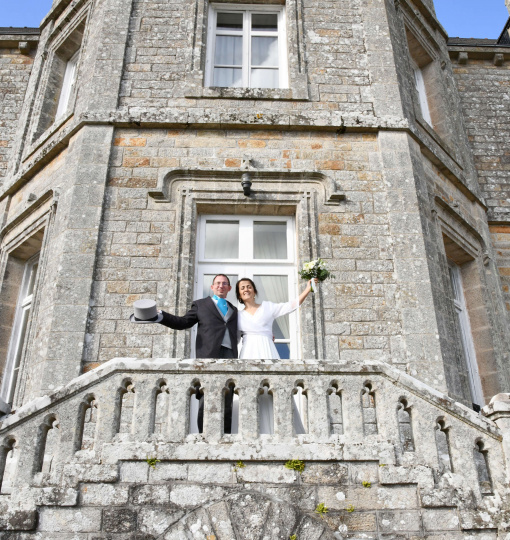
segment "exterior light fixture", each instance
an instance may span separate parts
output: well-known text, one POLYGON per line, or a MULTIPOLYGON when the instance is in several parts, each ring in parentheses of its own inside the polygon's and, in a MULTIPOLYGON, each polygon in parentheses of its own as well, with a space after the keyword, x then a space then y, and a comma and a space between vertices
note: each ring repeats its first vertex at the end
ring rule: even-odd
POLYGON ((250 196, 251 194, 252 178, 252 174, 248 172, 244 172, 242 176, 241 183, 243 190, 245 196, 250 196))

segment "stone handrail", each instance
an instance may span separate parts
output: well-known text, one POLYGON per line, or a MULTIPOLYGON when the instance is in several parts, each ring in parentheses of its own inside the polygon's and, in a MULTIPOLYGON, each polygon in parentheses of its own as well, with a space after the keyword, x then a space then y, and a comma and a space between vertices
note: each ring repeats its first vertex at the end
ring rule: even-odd
MULTIPOLYGON (((50 395, 34 400, 0 422, 0 442, 5 450, 17 449, 16 473, 10 472, 12 485, 54 485, 60 482, 66 466, 79 463, 113 464, 123 460, 194 460, 211 459, 228 461, 245 460, 316 460, 318 455, 324 460, 377 460, 388 466, 424 466, 433 471, 444 471, 445 464, 441 460, 440 439, 446 437, 453 470, 461 470, 474 491, 480 483, 473 452, 477 444, 489 461, 502 462, 502 435, 496 424, 411 377, 383 363, 341 364, 314 361, 292 362, 198 360, 155 360, 116 359, 79 377, 50 395), (274 435, 259 435, 258 398, 266 386, 273 399, 274 435), (224 434, 224 397, 230 387, 239 399, 239 428, 237 434, 224 434), (190 433, 189 404, 194 391, 203 394, 204 406, 203 433, 190 433), (306 434, 296 434, 293 419, 292 395, 304 395, 306 434)), ((493 486, 507 481, 494 475, 491 479, 493 486)))

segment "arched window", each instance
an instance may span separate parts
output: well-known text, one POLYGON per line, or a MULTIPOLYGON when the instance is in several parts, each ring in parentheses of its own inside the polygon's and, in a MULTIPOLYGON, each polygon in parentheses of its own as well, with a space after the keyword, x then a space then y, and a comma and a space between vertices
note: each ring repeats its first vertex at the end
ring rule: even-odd
POLYGON ((330 435, 343 435, 343 422, 342 399, 341 391, 339 390, 339 386, 337 382, 332 382, 327 391, 328 414, 329 430, 330 435))
POLYGON ((132 429, 133 417, 135 401, 135 389, 133 383, 128 380, 123 385, 119 392, 119 407, 120 405, 118 428, 118 433, 131 433, 132 429))
POLYGON ((167 426, 169 415, 169 390, 165 381, 161 381, 155 392, 152 433, 157 434, 163 434, 167 426))
POLYGON ((59 423, 57 417, 52 414, 46 418, 39 431, 38 452, 38 457, 35 466, 35 473, 41 472, 45 474, 49 474, 52 472, 55 458, 57 457, 60 443, 60 435, 61 435, 59 423))
POLYGON ((239 427, 239 400, 238 389, 233 381, 229 381, 223 392, 223 396, 224 406, 223 410, 224 416, 224 434, 237 434, 239 427))
POLYGON ((293 429, 294 435, 304 434, 308 433, 308 397, 307 393, 302 382, 297 382, 292 392, 292 409, 293 429))
POLYGON ((79 425, 78 435, 75 447, 76 451, 83 450, 93 450, 95 442, 96 434, 98 410, 98 406, 94 396, 88 396, 85 401, 80 407, 79 417, 78 421, 79 425))
POLYGON ((199 381, 195 381, 190 389, 189 414, 189 434, 203 433, 204 405, 204 392, 199 381))
POLYGON ((373 391, 371 383, 366 383, 363 388, 361 394, 361 400, 363 419, 363 423, 364 435, 378 434, 376 410, 375 392, 373 391))
POLYGON ((259 389, 258 402, 258 409, 259 431, 260 434, 274 434, 274 408, 273 391, 267 381, 264 381, 259 389))
POLYGON ((16 472, 19 456, 19 451, 15 438, 8 438, 0 448, 0 494, 8 494, 12 493, 14 480, 16 472))
POLYGON ((473 450, 474 460, 477 471, 479 484, 482 495, 488 495, 493 493, 492 483, 490 473, 488 461, 488 452, 485 450, 483 441, 477 441, 473 450))
POLYGON ((413 434, 411 416, 411 410, 406 399, 401 397, 397 406, 397 417, 399 429, 400 440, 402 452, 414 452, 415 448, 413 434))
POLYGON ((449 437, 449 428, 447 428, 444 419, 438 419, 436 423, 435 434, 439 465, 439 470, 440 474, 447 472, 453 472, 453 467, 451 459, 449 437))

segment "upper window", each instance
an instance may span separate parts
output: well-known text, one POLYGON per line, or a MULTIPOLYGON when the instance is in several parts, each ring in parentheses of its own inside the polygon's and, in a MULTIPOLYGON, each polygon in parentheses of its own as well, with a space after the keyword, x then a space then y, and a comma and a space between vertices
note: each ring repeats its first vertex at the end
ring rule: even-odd
POLYGON ((424 76, 422 69, 413 61, 411 63, 414 71, 415 81, 416 88, 419 100, 420 107, 423 119, 432 127, 432 120, 429 107, 427 93, 424 76))
POLYGON ((206 69, 206 86, 258 88, 288 88, 287 53, 285 27, 285 8, 281 6, 254 6, 221 4, 210 7, 206 69))
POLYGON ((76 71, 79 55, 79 51, 77 51, 66 64, 66 67, 62 84, 61 91, 56 114, 56 120, 66 114, 69 104, 71 95, 73 94, 76 78, 76 71))

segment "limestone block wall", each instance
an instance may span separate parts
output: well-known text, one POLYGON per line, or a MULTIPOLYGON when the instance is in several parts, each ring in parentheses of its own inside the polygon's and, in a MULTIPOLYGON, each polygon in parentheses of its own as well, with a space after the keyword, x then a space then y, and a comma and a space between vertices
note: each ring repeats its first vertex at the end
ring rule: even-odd
POLYGON ((9 157, 13 147, 13 141, 25 96, 27 86, 37 48, 37 35, 10 35, 5 29, 0 32, 0 183, 6 174, 9 157), (20 42, 24 44, 21 51, 19 46, 20 42))

